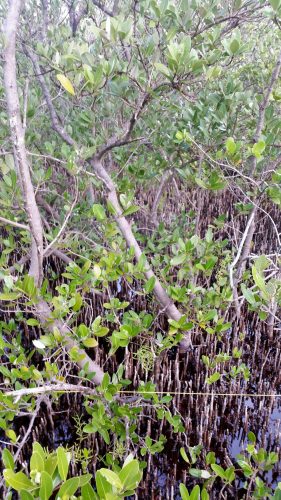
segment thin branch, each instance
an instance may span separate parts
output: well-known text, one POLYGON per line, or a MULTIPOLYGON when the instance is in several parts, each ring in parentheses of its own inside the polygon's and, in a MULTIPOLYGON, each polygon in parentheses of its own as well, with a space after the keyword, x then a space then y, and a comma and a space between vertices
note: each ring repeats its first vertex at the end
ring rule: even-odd
MULTIPOLYGON (((259 141, 262 131, 264 127, 265 114, 273 88, 278 77, 280 72, 281 64, 281 50, 280 50, 275 66, 274 70, 273 70, 269 84, 264 95, 264 97, 259 107, 259 112, 256 130, 253 140, 255 144, 259 141)), ((252 158, 250 170, 250 175, 253 175, 255 173, 257 165, 257 159, 254 155, 252 158)))
POLYGON ((41 394, 45 394, 53 392, 53 393, 58 392, 80 392, 97 395, 97 391, 94 389, 80 385, 62 383, 60 384, 53 384, 35 387, 33 388, 24 388, 16 390, 10 391, 3 391, 4 396, 10 396, 14 398, 17 403, 22 397, 27 396, 35 396, 41 394))
POLYGON ((55 237, 52 241, 44 250, 44 254, 46 254, 57 242, 60 238, 63 233, 68 222, 72 214, 77 202, 78 196, 78 189, 77 182, 75 179, 76 185, 76 191, 74 200, 66 217, 59 231, 55 237))
POLYGON ((61 125, 58 115, 53 105, 51 95, 43 75, 40 66, 38 59, 37 54, 30 49, 26 44, 23 49, 32 62, 35 72, 36 73, 50 114, 52 126, 53 128, 68 145, 72 146, 75 144, 74 141, 61 125))
POLYGON ((126 130, 122 136, 122 137, 118 138, 115 136, 111 137, 103 147, 97 152, 96 156, 100 161, 104 155, 108 152, 114 148, 119 147, 140 139, 135 139, 131 140, 130 138, 134 127, 141 113, 148 102, 150 100, 151 94, 145 93, 144 97, 141 100, 136 110, 131 117, 127 125, 126 130))
MULTIPOLYGON (((25 388, 17 390, 9 391, 4 391, 1 393, 14 398, 17 403, 21 398, 25 396, 29 396, 44 395, 50 393, 82 393, 86 395, 96 396, 98 394, 97 390, 90 387, 87 387, 79 384, 79 385, 64 383, 59 384, 53 384, 41 386, 33 388, 25 388)), ((122 391, 113 398, 117 401, 124 403, 133 402, 137 400, 141 401, 142 397, 141 394, 136 394, 133 396, 127 396, 125 395, 131 391, 127 391, 122 397, 122 391)), ((43 398, 39 401, 41 402, 43 398)))
POLYGON ((43 397, 39 398, 36 403, 36 407, 34 412, 32 416, 28 427, 17 450, 14 456, 14 460, 16 463, 22 450, 30 435, 32 431, 35 420, 38 415, 43 397))
POLYGON ((25 84, 23 98, 24 99, 23 110, 23 128, 25 131, 26 127, 27 111, 28 101, 28 97, 29 79, 27 78, 26 77, 25 84))
POLYGON ((108 10, 102 3, 97 0, 92 0, 92 3, 108 16, 113 17, 114 15, 113 11, 108 10))
POLYGON ((22 229, 29 231, 30 231, 30 227, 27 225, 19 223, 15 221, 13 221, 9 219, 3 218, 5 217, 0 216, 0 222, 4 222, 2 223, 9 225, 22 229))
POLYGON ((233 290, 234 286, 233 271, 236 265, 239 261, 245 244, 249 238, 249 234, 251 234, 251 231, 252 223, 254 219, 256 211, 255 207, 251 213, 248 220, 246 227, 240 242, 236 256, 232 263, 229 266, 229 273, 230 285, 233 290))
POLYGON ((150 219, 151 217, 151 221, 156 227, 157 223, 157 209, 160 202, 161 196, 164 188, 169 179, 172 174, 171 170, 169 169, 164 172, 161 179, 158 190, 157 190, 153 203, 151 210, 151 214, 150 219))

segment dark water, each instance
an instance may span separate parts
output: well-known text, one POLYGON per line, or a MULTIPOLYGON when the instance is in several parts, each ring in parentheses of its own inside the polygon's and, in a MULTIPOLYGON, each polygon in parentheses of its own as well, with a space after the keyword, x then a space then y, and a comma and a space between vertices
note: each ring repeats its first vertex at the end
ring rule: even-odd
MULTIPOLYGON (((174 395, 170 408, 172 414, 180 414, 185 430, 180 433, 173 433, 169 424, 158 421, 153 407, 145 406, 143 410, 144 418, 138 421, 137 433, 144 438, 147 434, 157 441, 161 433, 168 439, 161 454, 143 458, 147 461, 144 478, 138 489, 136 499, 179 499, 179 485, 182 481, 190 490, 199 480, 193 479, 188 473, 189 466, 181 457, 179 449, 183 446, 187 452, 188 446, 203 445, 203 451, 194 467, 205 468, 204 457, 209 450, 215 452, 218 462, 224 467, 229 466, 236 456, 246 449, 248 431, 254 432, 257 438, 257 446, 280 454, 281 398, 255 397, 255 394, 281 394, 280 363, 280 351, 277 339, 269 344, 265 336, 249 334, 248 338, 241 340, 233 332, 225 337, 224 342, 205 336, 197 339, 198 345, 193 347, 188 353, 183 355, 174 350, 156 360, 153 372, 145 372, 129 351, 127 361, 127 377, 134 380, 134 388, 137 388, 140 380, 151 380, 156 384, 157 390, 164 392, 210 392, 210 394, 184 395, 174 395), (243 349, 243 356, 236 364, 245 363, 250 369, 250 377, 248 381, 241 376, 233 378, 223 374, 220 381, 210 386, 206 385, 205 380, 210 374, 202 362, 202 355, 206 354, 211 357, 222 350, 231 353, 234 347, 243 349), (211 393, 248 393, 253 396, 218 396, 211 393)), ((37 440, 50 449, 63 445, 69 447, 78 442, 73 415, 82 415, 86 424, 87 416, 83 407, 83 396, 78 394, 63 395, 52 406, 52 418, 49 417, 50 409, 43 404, 35 424, 34 430, 21 456, 21 461, 29 459, 31 453, 32 441, 37 440)), ((89 466, 89 471, 93 473, 103 464, 101 460, 107 450, 99 436, 90 436, 83 442, 83 446, 94 451, 94 457, 89 466)), ((274 469, 261 477, 269 486, 274 487, 281 479, 281 461, 279 460, 274 469)), ((238 476, 235 490, 227 492, 225 498, 243 498, 242 478, 238 476)), ((15 418, 15 431, 23 436, 29 423, 29 419, 15 418)), ((220 498, 221 483, 217 479, 209 498, 214 499, 220 498)), ((118 359, 113 357, 106 367, 110 373, 116 370, 118 359)), ((226 364, 223 369, 219 367, 221 372, 228 373, 230 366, 226 364)), ((72 464, 72 474, 80 470, 78 465, 72 464)))

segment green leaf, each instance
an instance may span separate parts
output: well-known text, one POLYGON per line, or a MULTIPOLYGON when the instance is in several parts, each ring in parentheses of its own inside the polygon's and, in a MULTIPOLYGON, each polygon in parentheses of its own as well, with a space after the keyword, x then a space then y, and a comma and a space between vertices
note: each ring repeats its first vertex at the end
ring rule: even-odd
POLYGON ((44 470, 44 459, 43 461, 41 454, 36 451, 35 450, 32 454, 30 461, 30 470, 32 471, 36 471, 40 472, 44 470))
POLYGON ((34 500, 34 496, 32 494, 25 490, 21 490, 20 493, 20 499, 23 500, 34 500))
POLYGON ((90 483, 85 484, 87 485, 82 486, 81 490, 81 494, 82 500, 99 500, 99 499, 93 488, 90 483))
POLYGON ((279 9, 281 2, 281 0, 270 0, 270 4, 275 11, 277 11, 279 9))
POLYGON ((218 476, 222 479, 225 479, 225 472, 223 468, 217 464, 211 464, 211 467, 212 469, 216 474, 218 476))
POLYGON ((104 209, 102 205, 100 204, 94 204, 92 207, 92 212, 95 218, 99 221, 104 221, 106 218, 106 214, 104 209))
POLYGON ((52 453, 54 454, 49 455, 46 460, 45 463, 45 471, 52 477, 57 466, 57 457, 55 453, 52 453))
POLYGON ((192 476, 197 478, 208 479, 212 476, 211 475, 207 470, 203 470, 191 468, 190 470, 189 468, 189 474, 192 476))
POLYGON ((216 460, 215 453, 213 452, 208 452, 208 454, 206 456, 206 464, 209 465, 216 462, 216 460))
POLYGON ((56 498, 61 497, 59 498, 63 498, 64 496, 68 498, 72 496, 77 490, 79 488, 83 486, 88 483, 91 479, 91 474, 87 474, 85 475, 76 477, 68 479, 61 487, 56 498))
POLYGON ((232 156, 236 151, 237 147, 233 138, 231 137, 229 137, 226 141, 226 150, 228 154, 232 156))
POLYGON ((185 462, 190 463, 190 462, 186 453, 185 449, 182 446, 180 449, 180 453, 182 457, 185 461, 185 462))
POLYGON ((107 201, 107 206, 108 210, 112 215, 116 215, 116 209, 112 203, 108 200, 107 201))
POLYGON ((21 294, 15 292, 11 292, 9 293, 0 293, 0 301, 12 301, 17 299, 22 296, 21 295, 21 294))
POLYGON ((67 454, 63 447, 59 447, 57 450, 57 454, 58 468, 60 476, 63 481, 67 481, 66 480, 68 473, 68 469, 69 465, 68 458, 67 454))
POLYGON ((250 289, 249 290, 243 282, 241 285, 241 290, 243 295, 248 302, 252 305, 256 305, 256 302, 255 297, 253 293, 250 289))
POLYGON ((215 373, 211 375, 211 376, 206 379, 207 384, 211 384, 214 383, 219 380, 221 375, 220 374, 219 372, 215 372, 215 373))
POLYGON ((106 479, 100 472, 100 470, 98 470, 95 477, 97 490, 100 500, 102 500, 106 499, 107 495, 111 493, 112 492, 112 488, 108 481, 106 479))
POLYGON ((31 318, 27 320, 26 323, 27 325, 32 326, 38 326, 39 324, 39 322, 35 319, 33 318, 31 318))
POLYGON ((265 149, 266 144, 265 143, 263 140, 259 140, 252 148, 252 152, 257 159, 260 159, 262 154, 265 149))
POLYGON ((172 266, 176 266, 181 264, 185 261, 187 256, 185 255, 187 254, 180 254, 172 258, 170 262, 172 266))
POLYGON ((133 460, 134 460, 134 457, 132 453, 130 453, 126 458, 123 464, 123 468, 133 460))
POLYGON ((201 492, 201 500, 209 500, 209 495, 206 489, 204 487, 201 492))
POLYGON ((100 266, 96 264, 94 264, 93 269, 94 275, 97 280, 101 275, 102 273, 100 266))
POLYGON ((179 487, 180 492, 182 500, 189 500, 190 498, 190 496, 188 491, 186 487, 182 482, 179 487))
POLYGON ((138 460, 132 459, 127 465, 123 466, 122 470, 119 473, 119 478, 122 483, 124 491, 125 490, 134 490, 137 486, 140 480, 142 474, 140 472, 138 460))
POLYGON ((75 91, 71 82, 65 75, 61 74, 56 74, 57 78, 61 84, 64 89, 69 93, 74 96, 75 95, 75 91))
POLYGON ((25 490, 29 491, 35 488, 34 487, 34 486, 30 479, 22 472, 15 473, 10 469, 5 469, 3 474, 7 484, 17 491, 25 490))
POLYGON ((155 285, 156 279, 153 275, 151 278, 149 278, 145 284, 144 288, 147 293, 151 293, 153 290, 155 285))
POLYGON ((127 216, 137 212, 138 210, 139 212, 140 207, 136 206, 137 205, 133 205, 129 207, 123 212, 123 216, 127 216))
POLYGON ((14 459, 10 451, 6 448, 4 448, 4 450, 2 452, 2 460, 4 465, 6 469, 9 469, 14 470, 15 462, 14 464, 14 459))
POLYGON ((200 489, 199 485, 195 485, 190 494, 190 500, 199 500, 200 498, 200 489))
POLYGON ((157 71, 162 74, 168 78, 172 77, 171 76, 171 72, 169 68, 163 64, 161 63, 154 63, 154 65, 157 71))
POLYGON ((110 377, 108 373, 106 372, 103 377, 103 379, 101 385, 102 389, 105 390, 107 389, 110 383, 110 377))
POLYGON ((248 440, 252 443, 255 444, 256 442, 256 437, 255 435, 251 430, 247 435, 248 440))
POLYGON ((229 47, 230 50, 233 55, 238 52, 238 51, 240 47, 240 45, 239 40, 235 39, 233 39, 230 44, 229 47))
POLYGON ((82 296, 78 293, 75 293, 74 298, 75 299, 75 303, 72 308, 74 312, 78 312, 83 304, 83 300, 82 296))
POLYGON ((261 290, 267 294, 266 284, 265 281, 263 277, 258 271, 255 266, 252 266, 252 273, 255 283, 258 287, 261 290))
POLYGON ((6 436, 14 443, 16 443, 17 439, 17 436, 14 430, 10 429, 9 429, 5 431, 6 436))
POLYGON ((93 348, 97 346, 98 346, 98 342, 93 336, 92 338, 88 338, 83 340, 83 343, 85 347, 89 348, 93 348))
POLYGON ((41 474, 41 478, 39 494, 40 500, 47 500, 51 497, 53 490, 53 482, 51 477, 46 471, 42 471, 41 474))
POLYGON ((236 460, 239 466, 242 468, 243 472, 246 477, 250 477, 252 475, 253 471, 252 467, 251 466, 247 461, 243 459, 237 458, 236 460))
POLYGON ((264 255, 260 255, 256 260, 255 258, 255 268, 260 272, 261 272, 268 268, 270 264, 270 260, 264 255))
POLYGON ((122 488, 122 483, 118 475, 114 472, 110 470, 102 468, 103 469, 99 469, 100 474, 113 486, 119 490, 123 489, 122 488))

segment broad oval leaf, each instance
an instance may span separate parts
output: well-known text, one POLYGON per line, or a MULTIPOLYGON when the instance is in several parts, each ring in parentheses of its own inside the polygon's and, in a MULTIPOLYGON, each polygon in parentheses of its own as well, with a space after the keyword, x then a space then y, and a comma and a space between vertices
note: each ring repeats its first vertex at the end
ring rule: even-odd
POLYGON ((10 486, 17 491, 25 490, 30 491, 30 490, 34 489, 34 486, 30 479, 22 472, 15 473, 10 469, 5 469, 3 474, 6 482, 10 486))
POLYGON ((69 463, 67 454, 63 447, 59 447, 57 450, 57 458, 58 468, 60 476, 63 481, 67 481, 66 480, 68 474, 68 471, 69 463))
POLYGON ((38 451, 34 451, 32 454, 30 461, 30 470, 32 471, 36 471, 40 472, 44 470, 44 461, 42 457, 38 451))
POLYGON ((99 470, 100 474, 113 486, 120 490, 122 489, 122 483, 118 475, 114 472, 110 470, 102 468, 102 469, 99 470))
POLYGON ((189 469, 189 474, 192 476, 197 478, 208 479, 212 476, 211 475, 207 470, 196 469, 193 468, 189 469))
POLYGON ((100 472, 101 471, 97 471, 95 478, 96 482, 96 486, 97 490, 100 500, 102 500, 106 499, 107 495, 111 493, 112 492, 112 488, 108 481, 107 481, 105 477, 104 478, 100 472))
POLYGON ((56 498, 71 497, 77 490, 79 488, 83 486, 88 483, 91 479, 91 474, 87 474, 85 475, 76 477, 68 479, 61 487, 56 498))
POLYGON ((42 471, 41 476, 41 480, 39 494, 40 500, 49 500, 52 494, 53 490, 53 482, 51 477, 46 471, 42 471))
POLYGON ((81 495, 83 500, 99 500, 99 497, 98 497, 90 483, 85 484, 87 485, 82 486, 81 491, 81 495))
POLYGON ((190 462, 186 453, 185 449, 182 446, 180 449, 180 453, 185 462, 190 463, 190 462))
POLYGON ((34 496, 32 494, 25 490, 21 490, 20 493, 20 499, 23 500, 34 500, 34 496))
POLYGON ((127 465, 125 465, 119 473, 119 479, 121 480, 123 487, 124 490, 131 490, 135 489, 139 482, 141 478, 141 473, 139 467, 139 463, 136 459, 132 459, 127 465))
POLYGON ((8 293, 0 293, 0 301, 12 301, 17 299, 22 295, 20 294, 15 292, 12 292, 8 293))
POLYGON ((64 89, 69 93, 74 96, 75 95, 75 91, 73 86, 71 82, 65 75, 61 74, 56 74, 57 78, 64 89))
POLYGON ((186 487, 183 483, 181 483, 179 488, 180 490, 180 492, 182 500, 190 500, 190 496, 188 491, 186 487))
POLYGON ((5 447, 2 453, 2 460, 4 465, 6 469, 9 469, 14 470, 15 462, 14 464, 14 459, 10 451, 6 448, 5 447))

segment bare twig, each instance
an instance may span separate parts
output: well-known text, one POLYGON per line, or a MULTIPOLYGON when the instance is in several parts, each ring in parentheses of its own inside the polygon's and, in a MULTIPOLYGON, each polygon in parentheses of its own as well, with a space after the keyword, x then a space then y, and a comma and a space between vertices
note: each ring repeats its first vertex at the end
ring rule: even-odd
POLYGON ((92 3, 108 16, 113 17, 115 15, 113 11, 108 10, 102 3, 97 0, 92 0, 92 3))
POLYGON ((30 231, 30 229, 28 225, 22 224, 12 220, 4 218, 5 217, 0 216, 0 222, 4 222, 2 223, 9 225, 22 229, 29 231, 30 231))
POLYGON ((57 242, 63 233, 70 218, 76 205, 78 197, 78 188, 76 179, 75 178, 76 187, 76 191, 74 200, 66 217, 59 231, 55 237, 49 245, 45 248, 44 253, 44 254, 48 252, 57 242))
POLYGON ((151 210, 151 221, 156 227, 157 223, 157 210, 161 197, 163 190, 171 175, 171 170, 166 170, 163 174, 160 182, 159 187, 156 193, 151 210))
POLYGON ((74 145, 74 141, 65 130, 61 124, 57 113, 54 107, 50 93, 41 70, 37 55, 37 54, 30 49, 26 44, 23 49, 32 62, 33 66, 38 78, 50 115, 53 128, 68 145, 72 146, 74 145))
MULTIPOLYGON (((271 77, 269 84, 265 92, 264 97, 260 105, 256 131, 253 139, 256 144, 259 140, 264 126, 265 114, 274 85, 278 78, 280 72, 281 64, 281 51, 280 51, 273 71, 271 77)), ((257 165, 257 158, 253 155, 251 162, 250 171, 250 175, 254 175, 257 165)))
POLYGON ((33 413, 28 427, 16 452, 14 456, 14 460, 16 463, 18 459, 22 450, 30 435, 32 431, 34 423, 40 409, 40 406, 42 401, 42 397, 41 397, 37 399, 36 403, 36 407, 33 413))

